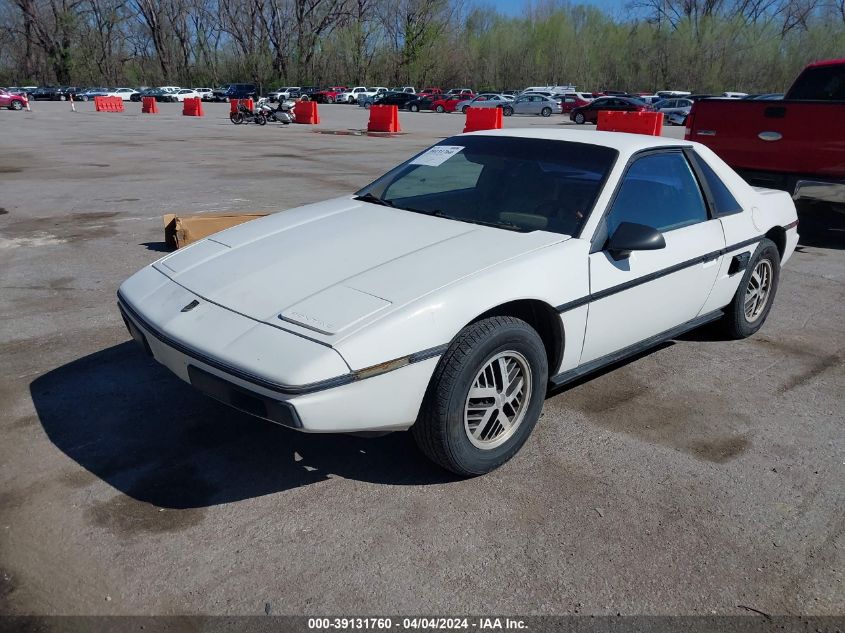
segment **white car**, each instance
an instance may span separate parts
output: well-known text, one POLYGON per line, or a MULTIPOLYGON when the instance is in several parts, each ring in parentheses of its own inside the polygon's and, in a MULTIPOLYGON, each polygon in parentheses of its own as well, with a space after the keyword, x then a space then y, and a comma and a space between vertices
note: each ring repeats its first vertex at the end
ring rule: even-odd
POLYGON ((358 99, 365 97, 373 97, 388 92, 387 87, 368 87, 358 86, 360 87, 355 87, 348 91, 338 94, 336 101, 338 103, 347 103, 352 104, 357 103, 358 99))
POLYGON ((202 98, 202 95, 193 89, 178 89, 173 95, 175 101, 179 102, 183 102, 189 98, 202 98))
POLYGON ((130 101, 133 94, 138 94, 137 90, 130 88, 118 88, 110 92, 110 96, 114 96, 119 97, 124 101, 130 101))
POLYGON ((212 99, 213 94, 213 90, 210 88, 194 88, 194 91, 200 96, 203 101, 207 101, 212 99))
POLYGON ((548 388, 563 385, 705 323, 721 319, 728 337, 748 337, 767 319, 777 289, 780 267, 790 258, 798 242, 796 208, 787 192, 752 188, 709 149, 693 142, 633 134, 534 128, 487 131, 450 137, 407 161, 355 194, 289 210, 228 229, 162 258, 125 281, 118 291, 119 305, 130 333, 154 358, 202 392, 236 408, 292 428, 310 432, 379 432, 410 429, 422 450, 437 463, 461 475, 481 474, 500 466, 518 451, 538 420, 548 388))
POLYGON ((281 87, 267 94, 267 96, 270 102, 283 101, 293 98, 299 97, 301 88, 299 87, 281 87))

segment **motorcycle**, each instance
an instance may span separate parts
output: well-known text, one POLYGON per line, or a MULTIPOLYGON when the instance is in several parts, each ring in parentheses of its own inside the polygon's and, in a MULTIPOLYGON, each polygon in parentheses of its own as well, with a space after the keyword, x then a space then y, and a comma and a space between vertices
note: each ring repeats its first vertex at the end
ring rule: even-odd
POLYGON ((238 103, 237 111, 230 114, 230 119, 232 123, 238 125, 247 122, 252 122, 262 126, 266 124, 267 120, 263 111, 258 108, 251 110, 241 103, 238 103))
POLYGON ((287 125, 295 121, 296 119, 294 110, 295 102, 291 100, 280 101, 277 107, 272 107, 266 98, 261 98, 256 105, 256 110, 262 112, 266 120, 280 123, 287 125))

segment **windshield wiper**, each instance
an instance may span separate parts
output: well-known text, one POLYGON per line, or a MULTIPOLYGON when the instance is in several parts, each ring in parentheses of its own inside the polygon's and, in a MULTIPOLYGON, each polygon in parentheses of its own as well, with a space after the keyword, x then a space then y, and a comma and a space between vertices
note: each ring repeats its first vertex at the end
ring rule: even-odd
POLYGON ((384 206, 391 207, 396 206, 391 202, 381 198, 370 192, 369 192, 360 196, 356 196, 354 199, 384 206))
POLYGON ((477 219, 460 217, 449 215, 438 209, 428 211, 412 209, 407 209, 409 210, 434 216, 452 220, 470 223, 516 231, 525 232, 525 228, 513 223, 504 220, 492 221, 477 219))

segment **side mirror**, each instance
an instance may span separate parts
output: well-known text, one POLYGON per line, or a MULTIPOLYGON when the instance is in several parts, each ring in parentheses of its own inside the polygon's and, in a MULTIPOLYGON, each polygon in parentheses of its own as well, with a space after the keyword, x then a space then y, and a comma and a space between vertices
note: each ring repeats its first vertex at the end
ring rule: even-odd
POLYGON ((605 250, 609 252, 615 261, 628 258, 632 251, 665 249, 665 240, 662 234, 654 228, 636 223, 622 222, 610 237, 605 250))

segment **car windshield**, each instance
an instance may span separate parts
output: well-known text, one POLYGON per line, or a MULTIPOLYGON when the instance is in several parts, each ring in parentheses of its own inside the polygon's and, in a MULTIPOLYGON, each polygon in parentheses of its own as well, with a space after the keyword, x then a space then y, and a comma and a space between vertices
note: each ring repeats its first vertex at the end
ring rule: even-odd
POLYGON ((399 166, 356 194, 359 199, 375 204, 467 222, 523 232, 542 230, 576 236, 589 215, 617 156, 614 149, 584 143, 515 137, 478 135, 454 137, 445 140, 399 166))

